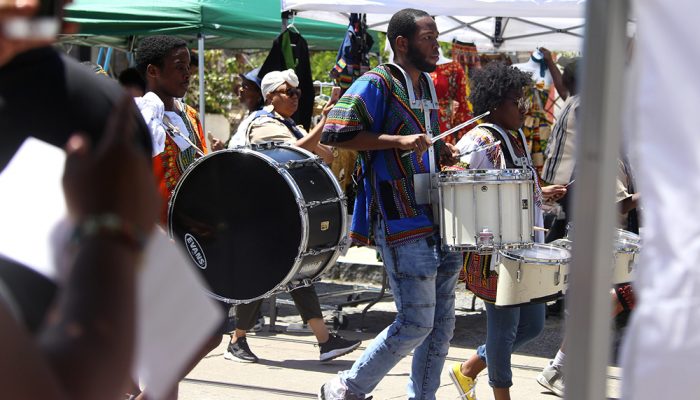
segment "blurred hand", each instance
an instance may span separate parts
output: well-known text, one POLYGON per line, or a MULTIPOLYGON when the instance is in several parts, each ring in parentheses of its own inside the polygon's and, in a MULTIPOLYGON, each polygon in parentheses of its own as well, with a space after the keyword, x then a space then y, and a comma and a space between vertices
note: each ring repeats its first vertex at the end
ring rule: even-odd
POLYGON ((432 144, 430 138, 425 134, 413 134, 415 135, 398 136, 397 146, 396 147, 402 150, 415 151, 417 154, 419 156, 429 148, 432 144))
POLYGON ((70 217, 75 221, 80 222, 89 216, 110 213, 117 215, 126 223, 131 224, 145 234, 149 233, 157 220, 160 200, 156 190, 155 179, 151 170, 151 160, 148 154, 138 147, 135 137, 137 127, 133 100, 126 95, 114 108, 107 122, 103 136, 96 148, 92 148, 89 138, 85 134, 76 133, 68 141, 66 148, 67 155, 63 180, 64 193, 70 217))
POLYGON ((222 150, 226 147, 225 146, 224 142, 219 139, 215 137, 210 133, 209 133, 208 137, 211 144, 211 150, 214 151, 222 150))
POLYGON ((333 100, 329 101, 328 101, 326 105, 324 107, 321 113, 321 114, 323 117, 327 117, 327 116, 332 109, 337 103, 338 99, 333 100))
POLYGON ((440 161, 442 165, 449 166, 456 164, 459 160, 460 151, 455 146, 450 143, 445 142, 440 156, 440 161))
POLYGON ((546 62, 551 63, 549 62, 553 63, 553 60, 551 52, 547 49, 543 47, 540 47, 539 50, 543 56, 543 58, 546 62))
POLYGON ((549 201, 557 201, 563 197, 567 193, 567 188, 562 185, 550 185, 542 187, 542 193, 544 200, 549 201))

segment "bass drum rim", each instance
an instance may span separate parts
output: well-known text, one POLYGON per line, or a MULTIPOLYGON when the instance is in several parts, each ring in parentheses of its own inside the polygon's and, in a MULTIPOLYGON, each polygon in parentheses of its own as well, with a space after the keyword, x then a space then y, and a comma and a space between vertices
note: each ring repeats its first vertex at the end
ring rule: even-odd
POLYGON ((289 144, 276 142, 269 142, 256 145, 226 149, 210 153, 198 159, 187 168, 174 188, 168 204, 167 230, 169 237, 181 245, 174 234, 175 226, 173 220, 177 199, 181 189, 197 166, 223 152, 251 155, 263 161, 279 175, 285 182, 296 202, 295 208, 299 217, 301 228, 301 237, 294 261, 284 278, 273 287, 262 294, 254 297, 243 299, 237 299, 220 295, 208 289, 209 283, 205 275, 204 279, 207 283, 206 291, 214 299, 230 304, 246 304, 303 286, 307 286, 316 281, 336 262, 341 253, 347 247, 347 210, 346 199, 337 180, 330 169, 319 157, 304 149, 289 144), (339 237, 331 256, 326 264, 319 268, 310 279, 306 279, 299 284, 290 288, 295 276, 303 266, 304 254, 308 252, 309 236, 309 214, 305 208, 308 204, 305 200, 301 189, 289 171, 283 164, 262 152, 261 150, 271 150, 277 148, 283 148, 300 154, 313 161, 330 181, 337 199, 340 212, 340 224, 339 237))

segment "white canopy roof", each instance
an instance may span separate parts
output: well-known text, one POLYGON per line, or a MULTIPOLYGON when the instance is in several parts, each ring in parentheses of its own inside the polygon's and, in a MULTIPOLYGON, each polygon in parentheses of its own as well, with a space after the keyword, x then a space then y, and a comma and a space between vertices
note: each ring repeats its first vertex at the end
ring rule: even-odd
POLYGON ((282 10, 296 10, 299 16, 307 18, 339 23, 347 23, 348 14, 352 12, 367 14, 367 22, 371 29, 386 31, 389 19, 394 12, 404 8, 415 8, 422 9, 435 16, 441 34, 439 41, 450 41, 455 38, 465 42, 475 42, 480 51, 498 50, 505 51, 532 50, 540 45, 555 50, 565 50, 576 51, 580 50, 583 33, 584 0, 467 0, 435 2, 431 4, 423 0, 358 0, 342 4, 336 0, 281 0, 282 10))

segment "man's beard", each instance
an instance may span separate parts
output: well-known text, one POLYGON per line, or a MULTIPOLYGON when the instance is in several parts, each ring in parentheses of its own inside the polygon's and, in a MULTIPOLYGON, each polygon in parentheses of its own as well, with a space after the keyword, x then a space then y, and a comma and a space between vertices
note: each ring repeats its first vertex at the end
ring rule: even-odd
POLYGON ((409 43, 408 51, 407 56, 408 61, 414 66, 421 71, 429 73, 435 71, 436 65, 428 62, 418 49, 409 43))

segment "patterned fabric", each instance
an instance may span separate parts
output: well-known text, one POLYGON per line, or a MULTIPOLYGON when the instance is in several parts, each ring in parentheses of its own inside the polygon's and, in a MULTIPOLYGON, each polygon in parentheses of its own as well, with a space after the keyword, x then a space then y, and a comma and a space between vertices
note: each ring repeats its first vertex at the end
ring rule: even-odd
POLYGON ((551 130, 551 125, 550 118, 545 110, 544 106, 547 102, 549 95, 549 90, 544 88, 543 83, 539 83, 525 88, 524 97, 530 98, 532 106, 526 115, 522 128, 528 143, 532 158, 533 164, 540 174, 544 163, 544 153, 551 130))
MULTIPOLYGON (((448 63, 438 65, 435 71, 430 74, 434 84, 439 103, 439 117, 440 131, 443 132, 455 126, 472 118, 467 99, 467 80, 464 71, 459 63, 453 61, 448 63)), ((445 138, 445 141, 454 144, 472 127, 467 127, 445 138)))
POLYGON ((636 302, 636 297, 632 285, 629 283, 615 285, 614 289, 618 299, 624 311, 630 311, 634 309, 636 302))
MULTIPOLYGON (((356 198, 350 238, 357 243, 369 246, 373 241, 369 233, 373 213, 379 213, 386 223, 386 240, 389 245, 396 245, 429 237, 433 232, 433 216, 429 206, 417 204, 414 190, 413 175, 417 173, 429 173, 428 151, 419 160, 416 155, 401 157, 402 151, 395 149, 377 151, 362 151, 360 157, 363 174, 356 198)), ((408 135, 425 132, 424 113, 420 110, 410 108, 408 97, 404 84, 390 73, 387 66, 379 66, 359 78, 343 96, 329 114, 324 129, 323 143, 331 143, 350 140, 360 131, 398 135, 408 135)), ((433 111, 431 115, 432 134, 438 134, 437 113, 433 111)), ((429 83, 421 78, 421 88, 415 93, 429 94, 429 83)), ((442 142, 438 141, 435 146, 436 157, 440 154, 442 142)), ((437 158, 434 165, 439 165, 437 158)))
POLYGON ((572 178, 575 165, 576 125, 576 113, 580 103, 578 95, 573 95, 566 100, 558 116, 551 135, 545 152, 546 160, 542 172, 542 179, 549 183, 566 185, 572 178))
POLYGON ((466 272, 466 287, 476 296, 483 300, 491 302, 495 302, 497 289, 498 275, 495 271, 491 271, 491 265, 493 256, 489 254, 485 255, 481 255, 475 252, 464 252, 464 269, 466 272))
POLYGON ((336 59, 336 63, 329 73, 329 74, 335 81, 337 85, 341 87, 342 93, 349 88, 356 79, 369 70, 369 58, 368 54, 373 45, 373 40, 371 36, 367 31, 366 22, 366 15, 363 14, 351 13, 349 24, 344 40, 339 49, 336 59))
MULTIPOLYGON (((168 202, 172 193, 184 172, 196 159, 196 150, 191 147, 182 152, 178 146, 169 135, 166 138, 164 151, 153 158, 153 166, 155 175, 157 179, 159 191, 163 200, 161 212, 161 222, 166 223, 167 219, 168 202)), ((180 110, 178 113, 185 123, 188 131, 186 133, 191 141, 206 154, 207 153, 206 144, 202 128, 197 111, 193 108, 185 104, 176 101, 176 109, 180 110)))

